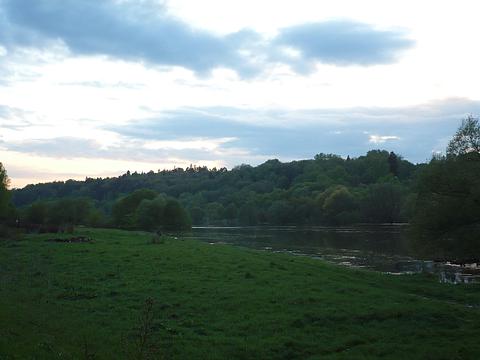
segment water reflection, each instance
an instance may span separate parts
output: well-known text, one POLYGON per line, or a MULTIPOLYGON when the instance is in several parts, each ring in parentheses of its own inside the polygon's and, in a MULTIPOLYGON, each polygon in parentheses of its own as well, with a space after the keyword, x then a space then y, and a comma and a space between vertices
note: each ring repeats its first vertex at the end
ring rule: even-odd
POLYGON ((446 263, 439 263, 432 260, 417 260, 408 240, 408 227, 404 225, 370 225, 368 226, 333 227, 194 227, 190 236, 211 243, 224 243, 238 245, 262 250, 278 252, 287 252, 294 255, 314 257, 344 266, 361 267, 393 274, 400 274, 425 272, 437 274, 441 282, 462 283, 480 282, 480 268, 475 264, 469 267, 446 263))

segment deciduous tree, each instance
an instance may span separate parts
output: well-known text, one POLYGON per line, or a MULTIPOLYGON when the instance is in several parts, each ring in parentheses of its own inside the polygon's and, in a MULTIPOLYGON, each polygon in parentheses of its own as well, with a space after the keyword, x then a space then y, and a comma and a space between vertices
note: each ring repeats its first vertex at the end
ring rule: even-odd
POLYGON ((473 115, 469 115, 463 120, 461 125, 454 136, 449 143, 447 149, 447 157, 453 157, 472 152, 480 153, 480 126, 479 119, 472 116, 473 115))

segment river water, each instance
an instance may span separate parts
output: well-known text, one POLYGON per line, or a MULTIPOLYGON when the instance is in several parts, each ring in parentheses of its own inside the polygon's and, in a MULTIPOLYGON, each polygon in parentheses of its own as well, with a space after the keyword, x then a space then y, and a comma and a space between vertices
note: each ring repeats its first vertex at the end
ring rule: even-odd
POLYGON ((409 245, 407 225, 358 225, 349 227, 269 227, 265 226, 255 227, 193 227, 191 236, 195 238, 212 244, 223 243, 276 252, 286 252, 295 255, 317 258, 333 263, 345 266, 364 268, 394 274, 400 274, 426 272, 437 274, 441 282, 461 283, 480 282, 480 269, 476 266, 463 267, 447 263, 438 263, 431 260, 418 260, 409 245))

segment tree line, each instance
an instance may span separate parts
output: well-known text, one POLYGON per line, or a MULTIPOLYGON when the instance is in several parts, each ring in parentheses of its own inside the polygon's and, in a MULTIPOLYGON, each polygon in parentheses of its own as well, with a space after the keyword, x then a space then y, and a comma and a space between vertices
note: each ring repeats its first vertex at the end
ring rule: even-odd
MULTIPOLYGON (((102 179, 87 178, 84 182, 72 180, 34 185, 13 191, 13 201, 17 207, 24 208, 36 203, 67 198, 74 199, 89 198, 96 209, 113 224, 118 223, 115 209, 119 200, 137 190, 148 189, 164 197, 177 200, 185 210, 194 225, 257 225, 261 224, 282 225, 341 225, 362 222, 379 223, 408 222, 411 212, 411 199, 412 187, 420 167, 405 160, 392 152, 374 150, 357 158, 345 158, 330 154, 317 154, 314 159, 283 163, 278 160, 270 160, 256 167, 243 164, 230 170, 191 166, 185 169, 180 168, 139 174, 128 172, 118 177, 102 179)), ((133 221, 133 214, 127 222, 133 221)), ((143 205, 139 211, 147 207, 143 205)))

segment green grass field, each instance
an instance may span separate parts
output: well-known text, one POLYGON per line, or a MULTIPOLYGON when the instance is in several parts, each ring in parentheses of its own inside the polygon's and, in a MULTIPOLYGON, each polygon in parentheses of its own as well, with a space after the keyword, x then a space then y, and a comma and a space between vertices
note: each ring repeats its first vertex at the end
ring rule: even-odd
POLYGON ((208 359, 345 359, 393 358, 402 359, 480 359, 480 286, 438 284, 436 278, 420 275, 394 276, 330 265, 314 259, 244 249, 226 245, 211 245, 198 241, 164 238, 157 244, 151 243, 149 234, 111 230, 78 229, 77 233, 94 238, 93 243, 58 243, 45 241, 54 235, 28 236, 21 241, 0 241, 0 359, 122 359, 127 358, 208 359))

